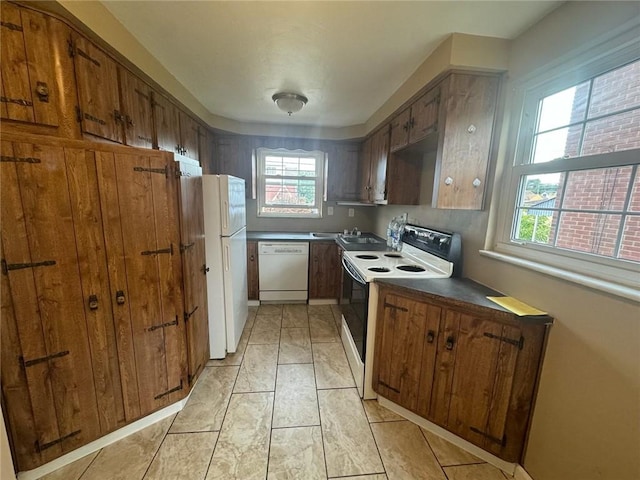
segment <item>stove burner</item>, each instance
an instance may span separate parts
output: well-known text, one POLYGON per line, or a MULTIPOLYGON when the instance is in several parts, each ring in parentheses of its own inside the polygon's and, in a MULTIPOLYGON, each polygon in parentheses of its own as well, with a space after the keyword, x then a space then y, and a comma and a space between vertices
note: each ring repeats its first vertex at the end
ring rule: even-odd
POLYGON ((388 253, 383 255, 386 257, 391 258, 402 258, 402 256, 401 254, 393 253, 388 253))
POLYGON ((356 255, 356 258, 367 260, 374 260, 379 258, 379 257, 375 255, 366 254, 362 254, 360 255, 356 255))
POLYGON ((417 265, 401 265, 396 267, 397 269, 410 272, 424 272, 426 269, 417 265))
POLYGON ((367 270, 374 272, 378 272, 382 273, 386 272, 390 272, 390 269, 385 267, 371 267, 367 270))

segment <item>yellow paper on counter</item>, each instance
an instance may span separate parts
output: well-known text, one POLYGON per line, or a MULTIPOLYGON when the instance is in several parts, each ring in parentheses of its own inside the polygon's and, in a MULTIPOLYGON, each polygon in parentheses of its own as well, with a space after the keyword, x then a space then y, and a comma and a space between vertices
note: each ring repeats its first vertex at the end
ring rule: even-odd
POLYGON ((487 299, 520 316, 526 316, 545 315, 548 313, 528 305, 523 302, 512 297, 504 296, 501 297, 487 296, 487 299))

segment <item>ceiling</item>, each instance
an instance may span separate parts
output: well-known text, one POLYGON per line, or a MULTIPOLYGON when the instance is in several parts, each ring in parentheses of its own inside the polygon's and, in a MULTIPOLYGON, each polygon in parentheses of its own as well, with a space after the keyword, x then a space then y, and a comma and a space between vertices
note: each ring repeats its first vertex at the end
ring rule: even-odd
POLYGON ((415 71, 438 45, 452 32, 511 39, 516 37, 556 7, 561 2, 541 1, 287 1, 109 1, 101 2, 124 26, 210 113, 240 122, 305 125, 340 128, 365 123, 415 71), (289 91, 303 94, 310 100, 304 109, 290 118, 273 104, 271 96, 278 91, 289 91))

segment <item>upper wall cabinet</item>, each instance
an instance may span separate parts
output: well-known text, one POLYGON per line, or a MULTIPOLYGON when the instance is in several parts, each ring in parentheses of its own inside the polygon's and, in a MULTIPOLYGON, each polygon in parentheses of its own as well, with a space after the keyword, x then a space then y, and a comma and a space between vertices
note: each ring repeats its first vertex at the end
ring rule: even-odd
POLYGON ((84 37, 74 34, 70 48, 74 58, 79 104, 77 108, 77 116, 83 132, 120 143, 124 143, 124 138, 122 126, 125 120, 121 110, 118 87, 118 67, 115 61, 84 37))
POLYGON ((391 121, 390 151, 394 152, 408 145, 422 140, 432 133, 438 130, 438 117, 440 98, 440 87, 438 86, 426 93, 408 108, 403 111, 391 121))
POLYGON ((152 103, 153 107, 153 117, 155 122, 157 138, 157 146, 159 149, 176 153, 198 160, 199 156, 198 154, 199 146, 198 124, 183 112, 178 109, 170 100, 163 96, 158 94, 154 94, 152 103))
POLYGON ((330 149, 329 153, 327 177, 327 200, 332 201, 356 201, 360 199, 360 192, 358 184, 359 170, 360 146, 357 144, 337 143, 334 148, 330 149))
POLYGON ((252 161, 252 157, 254 145, 253 137, 236 135, 230 135, 217 137, 215 152, 217 163, 216 173, 232 175, 244 179, 247 199, 251 197, 252 193, 253 168, 252 161))
POLYGON ((361 200, 374 203, 386 203, 386 192, 387 164, 389 152, 389 126, 385 125, 366 140, 363 145, 361 161, 361 186, 360 190, 361 200))
POLYGON ((440 112, 439 134, 434 184, 433 207, 447 209, 461 209, 478 210, 482 208, 491 147, 498 94, 499 80, 497 76, 455 73, 446 78, 442 85, 442 100, 440 112))
POLYGON ((0 30, 1 36, 0 40, 2 60, 0 67, 1 84, 0 101, 0 117, 7 119, 53 126, 58 126, 58 101, 54 69, 54 56, 52 52, 51 35, 47 16, 40 13, 20 8, 3 1, 0 5, 2 20, 0 30))
POLYGON ((122 110, 125 142, 127 145, 145 148, 153 148, 153 122, 151 98, 152 92, 151 88, 145 83, 124 68, 120 66, 119 74, 122 110))

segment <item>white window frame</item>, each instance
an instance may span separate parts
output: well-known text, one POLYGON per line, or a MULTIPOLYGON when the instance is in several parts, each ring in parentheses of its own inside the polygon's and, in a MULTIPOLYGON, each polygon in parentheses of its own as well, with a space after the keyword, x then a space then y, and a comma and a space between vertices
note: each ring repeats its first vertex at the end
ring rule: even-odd
POLYGON ((513 113, 510 129, 510 137, 501 182, 503 188, 494 190, 494 195, 500 194, 493 222, 494 228, 489 228, 485 249, 479 253, 487 256, 631 299, 640 302, 640 264, 634 262, 567 250, 531 242, 523 242, 511 239, 522 176, 574 170, 612 167, 639 164, 640 149, 565 159, 559 159, 537 164, 529 163, 539 100, 631 62, 638 59, 638 32, 640 28, 635 27, 611 39, 574 54, 573 58, 562 61, 534 73, 516 84, 513 95, 513 113))
MULTIPOLYGON (((262 148, 257 148, 256 153, 257 193, 257 215, 261 217, 284 218, 313 218, 317 219, 322 218, 323 202, 326 198, 326 184, 325 173, 326 153, 321 151, 290 150, 282 148, 278 149, 262 148), (271 175, 265 174, 265 163, 266 157, 270 155, 288 157, 313 157, 316 159, 315 194, 314 205, 310 207, 306 206, 297 208, 301 210, 309 208, 317 208, 318 214, 304 212, 298 213, 263 212, 262 210, 266 205, 266 178, 301 179, 299 178, 310 179, 314 177, 271 175)), ((297 207, 283 204, 274 206, 290 209, 296 209, 297 207)), ((269 205, 271 208, 275 205, 269 205)))

